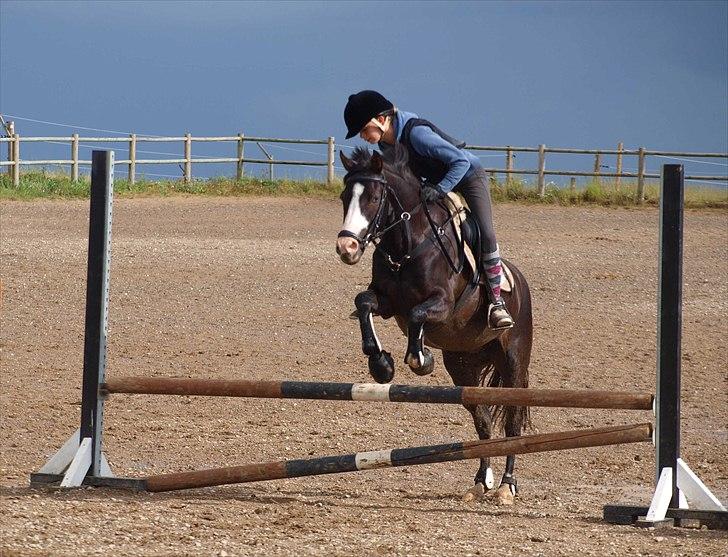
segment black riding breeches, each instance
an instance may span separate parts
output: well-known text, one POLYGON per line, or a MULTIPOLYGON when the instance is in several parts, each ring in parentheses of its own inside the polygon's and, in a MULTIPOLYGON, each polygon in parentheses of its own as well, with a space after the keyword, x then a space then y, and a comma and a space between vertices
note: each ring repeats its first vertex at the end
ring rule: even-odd
POLYGON ((461 181, 454 190, 462 194, 479 226, 481 233, 481 261, 485 262, 493 257, 498 248, 493 223, 491 202, 488 177, 484 170, 478 169, 471 176, 461 181))

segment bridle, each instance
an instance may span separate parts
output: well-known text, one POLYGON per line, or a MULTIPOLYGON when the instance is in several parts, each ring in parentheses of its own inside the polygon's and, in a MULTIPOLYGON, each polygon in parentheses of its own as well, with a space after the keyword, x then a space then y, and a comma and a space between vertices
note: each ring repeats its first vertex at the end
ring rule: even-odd
POLYGON ((371 242, 378 247, 378 241, 388 232, 401 223, 405 224, 408 247, 411 245, 411 236, 409 222, 413 213, 420 209, 421 204, 416 207, 413 211, 406 211, 403 207, 393 188, 388 185, 384 174, 376 174, 357 173, 345 176, 344 183, 348 186, 353 181, 382 183, 383 189, 375 216, 369 224, 362 238, 351 231, 343 230, 339 232, 338 237, 349 237, 354 239, 361 245, 362 253, 371 242), (380 230, 388 199, 391 194, 400 210, 399 218, 382 230, 380 230))
POLYGON ((434 238, 452 270, 458 275, 462 270, 464 239, 461 235, 458 247, 461 263, 457 266, 450 256, 441 238, 444 234, 444 226, 453 219, 452 215, 442 225, 437 225, 433 220, 425 201, 421 198, 419 203, 410 211, 405 210, 394 189, 389 186, 383 173, 377 174, 359 172, 345 176, 344 182, 347 187, 353 180, 380 183, 384 187, 375 216, 368 226, 362 238, 349 230, 341 230, 337 238, 346 237, 355 239, 361 247, 362 253, 371 242, 375 245, 375 249, 383 254, 393 271, 397 272, 409 260, 416 256, 419 251, 424 247, 424 243, 419 244, 414 250, 412 246, 411 217, 423 208, 432 231, 434 238), (405 254, 399 261, 395 261, 378 243, 384 235, 402 222, 404 226, 407 248, 405 254), (380 229, 387 202, 390 194, 395 201, 399 209, 399 217, 391 224, 382 230, 380 229))

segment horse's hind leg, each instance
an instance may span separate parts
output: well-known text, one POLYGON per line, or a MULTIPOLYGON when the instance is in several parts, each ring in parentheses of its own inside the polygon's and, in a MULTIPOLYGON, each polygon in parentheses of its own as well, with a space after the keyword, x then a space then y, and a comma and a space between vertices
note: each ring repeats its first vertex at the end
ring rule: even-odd
POLYGON ((381 301, 378 295, 372 290, 366 290, 358 294, 355 299, 355 305, 357 309, 361 332, 363 353, 368 356, 368 365, 370 373, 377 383, 386 383, 392 380, 394 376, 394 362, 391 353, 384 351, 374 329, 373 314, 378 311, 381 301))
MULTIPOLYGON (((509 343, 507 349, 498 351, 499 353, 494 361, 495 371, 493 386, 523 388, 528 387, 528 361, 530 357, 530 350, 525 355, 517 340, 509 343)), ((515 455, 508 455, 503 476, 495 495, 497 502, 501 504, 513 504, 517 491, 517 484, 515 474, 515 455)), ((528 409, 523 407, 506 407, 502 408, 505 437, 516 437, 522 434, 528 414, 528 409)))
MULTIPOLYGON (((491 365, 490 344, 486 349, 477 353, 467 353, 443 351, 443 362, 455 385, 462 386, 480 386, 491 365)), ((490 464, 490 458, 482 458, 477 472, 474 479, 474 486, 464 494, 463 500, 471 500, 483 496, 486 491, 494 487, 493 473, 490 464)), ((490 411, 487 405, 464 405, 472 416, 477 434, 481 440, 491 439, 492 429, 492 419, 490 411)))

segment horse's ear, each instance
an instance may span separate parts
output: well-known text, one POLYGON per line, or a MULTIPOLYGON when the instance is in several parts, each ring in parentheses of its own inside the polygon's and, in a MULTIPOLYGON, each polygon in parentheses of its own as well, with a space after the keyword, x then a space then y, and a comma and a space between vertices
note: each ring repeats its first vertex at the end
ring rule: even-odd
POLYGON ((382 172, 383 166, 383 161, 382 157, 379 152, 375 151, 372 156, 370 164, 370 168, 374 173, 379 174, 382 172))
POLYGON ((351 171, 351 170, 354 166, 354 165, 353 161, 344 154, 343 150, 341 150, 340 153, 340 158, 343 165, 347 172, 351 171))

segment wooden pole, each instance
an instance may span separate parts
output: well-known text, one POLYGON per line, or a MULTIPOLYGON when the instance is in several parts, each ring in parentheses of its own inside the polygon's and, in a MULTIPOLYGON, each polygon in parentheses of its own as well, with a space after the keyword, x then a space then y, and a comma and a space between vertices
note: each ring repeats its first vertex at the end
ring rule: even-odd
POLYGON ((545 144, 540 144, 538 154, 539 159, 538 180, 538 193, 540 197, 545 197, 545 174, 544 176, 545 168, 545 144))
POLYGON ((386 385, 368 384, 289 381, 224 380, 147 377, 127 377, 109 380, 101 387, 103 395, 115 393, 198 396, 225 396, 234 397, 307 399, 456 404, 486 404, 490 405, 630 409, 652 410, 654 397, 650 394, 613 391, 475 387, 443 386, 386 385))
POLYGON ((128 181, 132 186, 135 182, 136 158, 136 134, 131 134, 129 142, 129 158, 130 162, 128 168, 128 181))
POLYGON ((273 156, 268 153, 267 151, 260 142, 256 142, 256 143, 261 150, 265 155, 267 158, 269 162, 269 180, 273 182, 273 156))
POLYGON ((636 197, 636 202, 641 205, 644 201, 645 171, 645 151, 644 147, 640 147, 638 155, 638 181, 636 197))
POLYGON ((14 134, 13 149, 13 155, 12 159, 14 163, 12 176, 13 180, 13 187, 19 187, 20 165, 20 135, 16 133, 14 134))
MULTIPOLYGON (((7 161, 14 161, 14 141, 9 141, 7 145, 7 161)), ((7 126, 7 133, 9 138, 13 138, 15 133, 14 122, 10 121, 7 126)), ((8 166, 7 171, 8 176, 12 178, 13 174, 13 166, 8 166)))
POLYGON ((72 135, 71 152, 71 158, 72 162, 71 169, 71 179, 73 182, 77 182, 79 177, 78 148, 79 150, 79 136, 76 132, 72 135))
POLYGON ((333 184, 335 175, 334 173, 335 151, 335 146, 334 137, 328 137, 327 165, 327 185, 330 186, 333 184))
POLYGON ((595 183, 597 184, 601 184, 601 179, 600 175, 601 169, 601 157, 600 153, 596 153, 595 156, 594 165, 595 183))
POLYGON ((159 492, 278 479, 359 471, 378 468, 417 465, 502 456, 651 441, 652 426, 648 423, 638 425, 610 427, 506 438, 367 452, 311 459, 288 460, 222 468, 151 476, 145 479, 146 491, 159 492))
POLYGON ((575 177, 571 177, 570 180, 570 192, 573 194, 577 193, 576 192, 576 179, 575 177))
POLYGON ((186 183, 190 183, 192 178, 191 174, 192 172, 191 147, 192 143, 191 138, 191 133, 187 133, 185 136, 184 151, 184 156, 185 160, 184 167, 184 180, 186 183))
POLYGON ((513 152, 509 145, 506 151, 506 170, 508 171, 506 175, 506 184, 510 184, 512 180, 511 178, 512 174, 511 173, 513 169, 513 152))
POLYGON ((616 191, 620 192, 621 188, 621 181, 622 167, 623 157, 622 152, 624 147, 623 142, 619 142, 617 149, 617 165, 616 172, 617 174, 615 184, 616 191))
POLYGON ((244 155, 244 134, 240 133, 238 134, 237 149, 237 154, 236 177, 237 180, 241 180, 244 175, 244 161, 243 163, 244 155))

